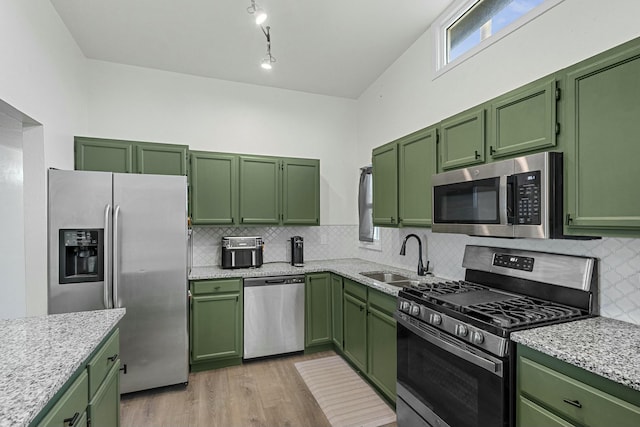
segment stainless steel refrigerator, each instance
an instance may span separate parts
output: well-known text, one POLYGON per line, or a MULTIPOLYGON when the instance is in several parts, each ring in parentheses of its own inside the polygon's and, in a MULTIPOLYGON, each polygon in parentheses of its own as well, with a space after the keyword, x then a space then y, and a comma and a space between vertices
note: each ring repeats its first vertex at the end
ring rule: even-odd
POLYGON ((120 321, 121 392, 125 393, 188 382, 187 219, 187 185, 185 176, 173 176, 51 170, 48 177, 49 259, 48 309, 49 314, 122 307, 126 308, 126 316, 120 321))

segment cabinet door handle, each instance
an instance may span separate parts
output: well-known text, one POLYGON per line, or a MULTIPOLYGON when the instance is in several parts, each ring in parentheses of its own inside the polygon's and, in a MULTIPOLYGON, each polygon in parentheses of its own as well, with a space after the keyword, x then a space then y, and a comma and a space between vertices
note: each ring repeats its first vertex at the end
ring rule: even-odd
POLYGON ((78 419, 81 413, 77 412, 72 416, 74 417, 64 419, 63 422, 65 424, 69 426, 70 427, 74 426, 78 419))
POLYGON ((112 356, 106 358, 110 361, 113 362, 118 358, 118 355, 119 357, 118 353, 117 353, 112 356))
POLYGON ((390 217, 390 223, 393 224, 394 222, 394 217, 390 217))
POLYGON ((361 306, 359 307, 361 312, 365 309, 363 308, 365 307, 361 306))
POLYGON ((568 404, 578 408, 582 408, 582 404, 577 400, 563 399, 564 402, 568 404))
POLYGON ((493 146, 490 146, 490 155, 492 155, 496 153, 496 150, 494 150, 493 146))
POLYGON ((566 216, 566 223, 568 226, 571 222, 572 224, 573 219, 574 218, 572 218, 570 213, 567 213, 566 216))
POLYGON ((480 155, 478 151, 476 150, 474 151, 475 155, 475 159, 480 159, 480 155))

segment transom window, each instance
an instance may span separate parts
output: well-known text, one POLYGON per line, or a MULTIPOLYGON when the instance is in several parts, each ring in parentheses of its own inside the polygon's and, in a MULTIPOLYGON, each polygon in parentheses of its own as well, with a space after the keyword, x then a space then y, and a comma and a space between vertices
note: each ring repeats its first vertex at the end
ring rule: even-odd
POLYGON ((436 33, 437 70, 441 70, 453 62, 460 62, 476 53, 502 37, 508 34, 557 4, 564 0, 461 0, 456 2, 436 21, 434 26, 436 33))

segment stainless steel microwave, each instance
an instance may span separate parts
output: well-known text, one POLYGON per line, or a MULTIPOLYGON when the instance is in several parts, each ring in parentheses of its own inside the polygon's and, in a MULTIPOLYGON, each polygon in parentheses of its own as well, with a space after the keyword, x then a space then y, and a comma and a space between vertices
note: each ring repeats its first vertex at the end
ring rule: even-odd
POLYGON ((553 152, 545 152, 468 168, 450 171, 434 175, 432 179, 433 215, 432 232, 459 233, 471 235, 516 238, 537 238, 546 239, 563 237, 563 153, 553 152))

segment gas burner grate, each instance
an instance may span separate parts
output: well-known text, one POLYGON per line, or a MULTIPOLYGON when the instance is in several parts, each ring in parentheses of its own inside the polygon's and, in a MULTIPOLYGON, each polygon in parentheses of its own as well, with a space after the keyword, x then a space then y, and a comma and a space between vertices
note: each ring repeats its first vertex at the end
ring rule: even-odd
POLYGON ((571 318, 582 314, 579 309, 557 304, 547 301, 539 300, 527 297, 516 297, 509 300, 471 305, 466 307, 466 311, 470 314, 474 312, 487 317, 491 323, 501 327, 510 328, 518 326, 527 325, 553 320, 558 320, 571 318))
POLYGON ((448 282, 423 283, 412 286, 416 289, 422 292, 423 296, 427 298, 450 294, 457 294, 461 293, 487 289, 486 287, 471 282, 463 281, 446 281, 448 282))

